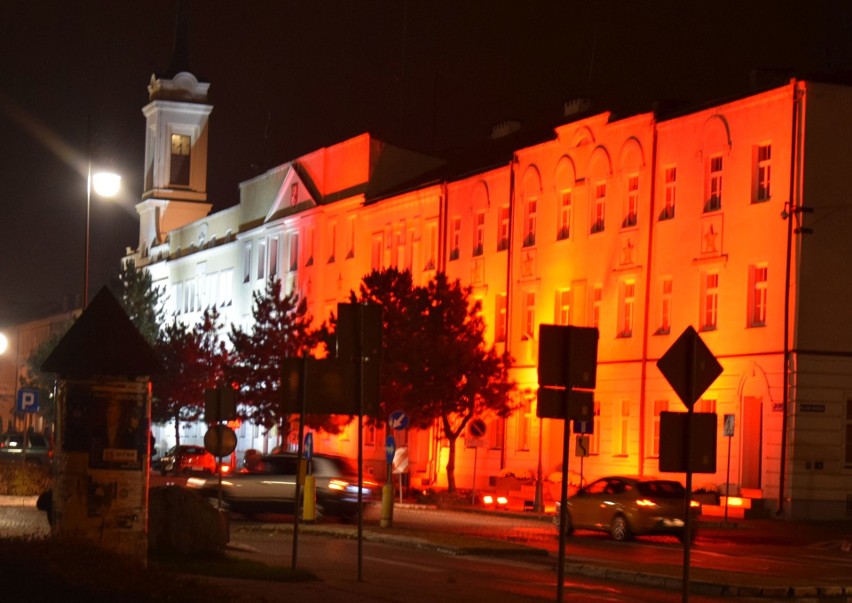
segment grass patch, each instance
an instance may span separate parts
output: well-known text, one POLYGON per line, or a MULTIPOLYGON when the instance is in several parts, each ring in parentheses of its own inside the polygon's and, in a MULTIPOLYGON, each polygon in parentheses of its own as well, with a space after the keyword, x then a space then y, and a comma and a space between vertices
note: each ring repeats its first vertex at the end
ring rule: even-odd
POLYGON ((0 495, 28 496, 33 495, 38 495, 50 488, 51 474, 51 469, 49 465, 42 465, 17 461, 5 461, 0 461, 0 495))

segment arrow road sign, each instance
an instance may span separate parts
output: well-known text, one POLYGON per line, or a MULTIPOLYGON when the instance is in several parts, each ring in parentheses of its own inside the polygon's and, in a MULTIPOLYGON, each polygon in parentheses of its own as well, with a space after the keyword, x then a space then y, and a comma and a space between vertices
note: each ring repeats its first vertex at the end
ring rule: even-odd
POLYGON ((400 430, 408 428, 409 420, 407 415, 404 411, 398 410, 391 413, 388 423, 390 428, 396 430, 400 430))

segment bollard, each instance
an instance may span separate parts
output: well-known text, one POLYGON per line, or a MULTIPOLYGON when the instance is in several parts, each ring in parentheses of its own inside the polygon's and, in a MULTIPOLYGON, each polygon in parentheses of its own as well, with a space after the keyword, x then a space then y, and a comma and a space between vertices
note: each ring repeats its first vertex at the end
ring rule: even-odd
POLYGON ((304 483, 303 514, 302 519, 306 522, 314 522, 316 519, 316 490, 315 477, 312 475, 306 475, 304 483))
POLYGON ((382 492, 382 503, 381 512, 380 527, 386 528, 392 526, 393 508, 394 501, 393 498, 394 492, 392 483, 387 483, 383 485, 382 492))

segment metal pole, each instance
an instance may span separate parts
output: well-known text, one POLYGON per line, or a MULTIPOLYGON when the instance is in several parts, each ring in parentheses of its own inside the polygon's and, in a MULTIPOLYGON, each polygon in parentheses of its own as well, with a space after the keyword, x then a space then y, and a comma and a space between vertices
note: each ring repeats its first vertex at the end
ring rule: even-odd
MULTIPOLYGON (((91 139, 88 143, 87 189, 86 193, 86 217, 84 254, 84 268, 83 289, 81 301, 81 308, 85 309, 88 304, 89 276, 90 235, 91 192, 92 188, 92 162, 91 139)), ((87 138, 91 138, 90 132, 87 138)), ((89 125, 86 129, 90 129, 89 125)))
POLYGON ((358 325, 356 341, 356 360, 358 364, 356 373, 358 405, 358 491, 357 530, 358 534, 357 545, 357 578, 359 582, 363 581, 362 567, 363 563, 363 423, 364 405, 363 384, 364 380, 363 371, 364 367, 363 350, 364 322, 364 310, 362 306, 358 306, 358 325))
POLYGON ((562 479, 560 499, 561 500, 560 511, 559 538, 559 546, 557 580, 557 595, 556 602, 562 603, 564 596, 565 558, 566 525, 567 515, 567 501, 568 481, 569 475, 568 468, 570 428, 569 430, 570 421, 567 417, 567 403, 563 403, 563 408, 565 411, 566 417, 563 422, 563 444, 562 467, 562 479))
POLYGON ((299 395, 300 405, 297 460, 294 508, 293 539, 292 546, 291 569, 295 570, 297 565, 298 543, 298 534, 301 490, 300 483, 300 474, 303 449, 303 435, 306 400, 306 382, 308 370, 308 361, 306 356, 301 358, 302 373, 299 380, 299 395))
POLYGON ((723 525, 727 525, 728 521, 728 502, 730 486, 730 470, 731 448, 731 442, 732 438, 730 435, 728 438, 727 465, 726 472, 726 492, 725 497, 724 518, 723 525))

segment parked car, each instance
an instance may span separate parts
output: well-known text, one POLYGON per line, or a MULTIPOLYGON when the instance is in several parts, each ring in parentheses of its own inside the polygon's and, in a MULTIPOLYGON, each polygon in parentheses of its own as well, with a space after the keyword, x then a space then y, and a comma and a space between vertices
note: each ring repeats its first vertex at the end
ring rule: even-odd
MULTIPOLYGON (((268 512, 293 513, 295 504, 298 457, 294 454, 278 454, 274 455, 262 455, 253 461, 251 470, 222 477, 222 501, 228 510, 244 514, 268 512)), ((315 477, 317 517, 334 516, 350 521, 358 512, 358 480, 357 469, 345 458, 332 455, 314 454, 311 460, 311 474, 315 477)), ((218 497, 218 479, 189 478, 187 486, 198 489, 201 493, 213 499, 218 497)), ((378 498, 380 491, 376 483, 364 481, 362 492, 362 501, 367 502, 378 498)))
POLYGON ((25 459, 27 463, 44 464, 52 462, 53 451, 48 439, 43 435, 34 433, 26 434, 18 432, 8 432, 0 436, 0 459, 7 460, 18 460, 25 459))
POLYGON ((216 473, 217 465, 215 457, 202 446, 194 445, 181 445, 173 447, 159 458, 159 470, 162 475, 172 474, 179 475, 198 473, 216 473))
MULTIPOLYGON (((565 530, 568 535, 575 529, 586 529, 608 532, 614 540, 625 541, 639 535, 654 534, 672 534, 682 541, 685 534, 684 507, 685 489, 678 481, 645 477, 611 476, 599 479, 582 488, 568 498, 565 530)), ((557 506, 554 522, 558 531, 560 524, 560 502, 557 506)), ((693 513, 697 515, 699 507, 697 503, 691 502, 693 513)))

